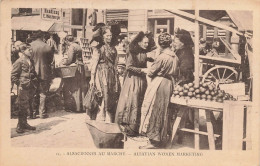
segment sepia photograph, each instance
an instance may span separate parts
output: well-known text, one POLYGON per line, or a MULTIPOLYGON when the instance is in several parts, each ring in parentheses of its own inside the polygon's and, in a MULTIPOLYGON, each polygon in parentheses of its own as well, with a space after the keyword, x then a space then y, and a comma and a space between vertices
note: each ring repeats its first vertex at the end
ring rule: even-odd
MULTIPOLYGON (((259 129, 259 113, 254 109, 256 88, 253 78, 257 73, 254 67, 255 33, 254 11, 249 9, 206 9, 146 8, 142 9, 122 6, 118 8, 72 7, 68 4, 66 7, 54 8, 45 5, 28 8, 18 8, 12 7, 8 9, 10 23, 9 38, 5 38, 9 48, 5 52, 5 57, 8 61, 10 70, 4 71, 9 73, 6 79, 9 94, 8 99, 10 106, 5 109, 7 125, 5 125, 10 148, 15 149, 31 149, 46 149, 40 154, 56 151, 53 156, 61 156, 62 158, 84 156, 108 157, 112 156, 135 157, 167 157, 173 159, 179 157, 196 158, 208 156, 208 152, 217 153, 228 152, 249 153, 258 152, 259 147, 255 147, 259 129)), ((24 165, 18 161, 16 165, 24 165)))

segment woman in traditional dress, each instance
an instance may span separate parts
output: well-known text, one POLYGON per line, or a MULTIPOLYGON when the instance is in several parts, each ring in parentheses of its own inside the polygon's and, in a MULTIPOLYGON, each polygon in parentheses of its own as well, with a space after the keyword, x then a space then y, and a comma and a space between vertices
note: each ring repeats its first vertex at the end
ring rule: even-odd
POLYGON ((147 86, 146 74, 147 72, 147 62, 148 60, 152 61, 152 59, 147 57, 146 53, 154 49, 155 43, 152 38, 150 33, 145 33, 141 31, 137 35, 131 42, 127 51, 126 64, 126 73, 124 82, 120 96, 117 108, 116 117, 116 123, 124 127, 124 132, 128 135, 135 136, 139 134, 140 121, 141 115, 141 108, 144 96, 147 86))
POLYGON ((118 57, 117 52, 114 46, 115 46, 116 36, 114 36, 119 34, 112 33, 114 30, 107 26, 101 26, 98 30, 101 37, 98 45, 93 48, 92 62, 91 69, 91 75, 90 86, 96 86, 97 90, 102 93, 102 103, 97 114, 96 120, 101 121, 105 121, 110 123, 114 122, 117 103, 120 92, 120 84, 117 69, 118 57))
POLYGON ((192 48, 193 44, 193 42, 191 36, 189 32, 183 29, 177 29, 175 32, 175 36, 173 45, 175 50, 175 53, 179 59, 179 74, 178 79, 179 85, 183 85, 187 83, 193 82, 194 78, 193 71, 194 73, 194 57, 192 48))
MULTIPOLYGON (((175 35, 173 44, 175 51, 175 53, 179 59, 179 66, 178 77, 176 81, 178 82, 178 85, 182 86, 186 84, 190 83, 194 81, 194 73, 193 75, 194 69, 194 56, 192 48, 194 44, 190 34, 187 30, 177 28, 175 31, 175 35)), ((189 118, 187 118, 185 124, 190 127, 193 128, 193 111, 187 111, 192 108, 189 108, 185 106, 182 106, 178 105, 180 106, 174 107, 176 108, 176 112, 178 112, 177 110, 182 110, 184 111, 184 115, 185 117, 187 113, 189 118)), ((182 133, 181 131, 179 137, 179 141, 181 141, 182 133)))
POLYGON ((147 89, 145 95, 142 107, 141 114, 141 123, 139 133, 149 138, 149 144, 144 147, 139 148, 152 148, 161 147, 165 146, 168 140, 168 113, 169 115, 168 108, 173 90, 174 83, 174 79, 177 75, 177 69, 178 59, 170 47, 172 40, 171 36, 167 33, 162 33, 158 38, 158 43, 160 47, 160 53, 154 62, 149 69, 147 75, 152 78, 152 80, 147 89))

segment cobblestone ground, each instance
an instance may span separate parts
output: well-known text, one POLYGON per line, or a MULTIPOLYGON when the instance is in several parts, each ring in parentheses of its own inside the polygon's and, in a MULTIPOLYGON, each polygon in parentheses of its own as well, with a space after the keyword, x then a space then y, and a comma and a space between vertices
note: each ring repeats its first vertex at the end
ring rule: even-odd
MULTIPOLYGON (((11 119, 11 140, 12 146, 17 147, 34 147, 67 148, 78 148, 91 149, 96 148, 92 139, 92 137, 86 125, 85 120, 86 113, 75 113, 67 112, 63 110, 57 110, 49 114, 50 117, 46 119, 29 119, 27 123, 38 128, 34 131, 29 131, 22 134, 18 134, 15 130, 17 123, 17 119, 11 119)), ((193 142, 193 134, 184 134, 183 140, 181 144, 177 144, 172 147, 174 149, 193 149, 194 145, 193 142)), ((134 139, 129 138, 125 144, 125 149, 137 149, 141 146, 143 146, 147 143, 145 142, 134 139)), ((205 137, 200 137, 200 145, 202 149, 208 149, 208 144, 207 137, 203 136, 205 137)))
POLYGON ((69 113, 65 111, 61 110, 62 111, 56 111, 49 114, 50 117, 46 119, 38 119, 28 120, 29 124, 38 128, 34 131, 26 132, 22 134, 16 134, 15 128, 17 123, 17 119, 11 119, 12 123, 11 124, 11 140, 12 146, 21 147, 46 147, 59 148, 57 147, 66 148, 95 148, 92 138, 87 127, 85 123, 85 113, 69 113))

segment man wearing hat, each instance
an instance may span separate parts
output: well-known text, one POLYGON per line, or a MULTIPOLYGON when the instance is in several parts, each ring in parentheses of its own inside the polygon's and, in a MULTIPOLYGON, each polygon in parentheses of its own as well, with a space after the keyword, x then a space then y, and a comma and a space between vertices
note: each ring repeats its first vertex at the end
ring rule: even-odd
POLYGON ((207 54, 206 45, 206 40, 203 38, 200 39, 199 48, 199 54, 202 55, 206 55, 207 54))
POLYGON ((30 112, 30 116, 33 116, 33 99, 37 85, 37 74, 36 74, 33 62, 31 59, 31 49, 29 45, 23 43, 19 46, 22 56, 13 64, 13 68, 11 74, 11 80, 12 84, 16 84, 18 87, 18 99, 19 103, 18 122, 17 127, 16 129, 17 133, 23 133, 25 129, 26 130, 34 130, 37 128, 30 126, 27 122, 27 111, 29 108, 30 112))
POLYGON ((53 57, 54 55, 52 50, 50 46, 43 42, 43 34, 40 30, 36 32, 36 37, 37 39, 31 43, 32 49, 32 57, 35 64, 35 70, 39 78, 39 93, 38 97, 40 98, 39 110, 40 118, 47 118, 48 116, 47 114, 45 101, 46 99, 46 95, 48 91, 50 86, 50 82, 52 78, 52 70, 51 65, 53 61, 53 57))

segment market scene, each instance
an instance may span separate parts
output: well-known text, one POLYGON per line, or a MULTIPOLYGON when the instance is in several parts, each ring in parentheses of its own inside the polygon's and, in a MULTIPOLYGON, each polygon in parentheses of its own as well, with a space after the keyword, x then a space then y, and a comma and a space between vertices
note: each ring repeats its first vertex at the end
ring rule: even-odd
POLYGON ((251 11, 227 10, 178 10, 160 9, 156 10, 142 9, 117 9, 41 8, 12 8, 11 27, 12 32, 10 62, 12 66, 11 77, 11 108, 10 112, 11 122, 11 142, 13 147, 41 147, 119 149, 165 149, 226 150, 252 150, 252 125, 253 79, 252 64, 253 48, 252 44, 253 34, 253 15, 251 11))

